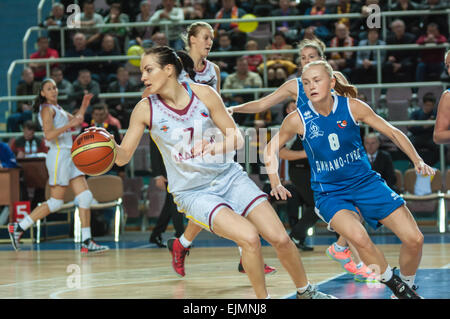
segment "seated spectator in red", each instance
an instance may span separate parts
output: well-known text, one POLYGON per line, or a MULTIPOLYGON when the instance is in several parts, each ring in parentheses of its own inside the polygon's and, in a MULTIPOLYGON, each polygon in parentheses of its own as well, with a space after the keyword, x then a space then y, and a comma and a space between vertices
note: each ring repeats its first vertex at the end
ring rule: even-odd
MULTIPOLYGON (((48 37, 42 36, 37 39, 38 50, 30 55, 30 59, 40 59, 55 58, 59 58, 59 54, 58 51, 49 47, 49 41, 48 37)), ((46 74, 46 63, 37 63, 33 62, 29 63, 29 67, 31 67, 33 71, 35 80, 42 81, 45 76, 50 76, 46 74)), ((50 68, 58 65, 57 63, 51 63, 50 68)))
MULTIPOLYGON (((429 81, 437 81, 440 79, 440 75, 444 66, 444 60, 445 48, 440 49, 434 49, 420 50, 420 54, 419 59, 416 70, 416 82, 429 81)), ((439 27, 436 23, 432 22, 427 25, 427 29, 426 34, 421 35, 415 43, 422 45, 431 44, 442 44, 447 42, 446 37, 440 33, 439 27)))
MULTIPOLYGON (((257 68, 263 61, 263 56, 260 54, 252 54, 250 55, 246 55, 244 56, 248 62, 249 70, 253 72, 258 72, 257 68)), ((258 50, 258 46, 257 42, 253 40, 249 40, 246 45, 246 50, 249 51, 253 51, 258 50)))
POLYGON ((45 140, 35 136, 36 124, 30 120, 29 120, 24 123, 23 128, 23 136, 11 140, 10 145, 11 149, 14 153, 17 159, 32 157, 38 156, 38 153, 47 153, 48 148, 45 144, 45 140))

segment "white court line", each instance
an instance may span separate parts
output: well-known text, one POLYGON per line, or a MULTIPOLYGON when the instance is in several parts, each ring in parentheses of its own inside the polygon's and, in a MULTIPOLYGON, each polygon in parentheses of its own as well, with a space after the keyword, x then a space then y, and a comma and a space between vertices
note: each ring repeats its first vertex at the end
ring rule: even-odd
POLYGON ((441 266, 441 269, 445 269, 450 268, 450 263, 446 265, 445 264, 442 268, 441 266))
MULTIPOLYGON (((341 276, 347 274, 344 272, 342 273, 341 273, 332 277, 322 281, 314 285, 320 286, 319 285, 326 283, 335 279, 341 276)), ((297 294, 296 293, 296 292, 289 294, 281 297, 281 299, 287 299, 297 294)))

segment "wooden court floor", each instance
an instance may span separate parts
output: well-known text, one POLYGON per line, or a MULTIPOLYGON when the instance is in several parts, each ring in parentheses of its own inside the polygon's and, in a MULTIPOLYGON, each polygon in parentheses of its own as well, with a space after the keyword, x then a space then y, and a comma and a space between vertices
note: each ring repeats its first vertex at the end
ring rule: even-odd
MULTIPOLYGON (((237 271, 239 256, 237 247, 194 247, 186 258, 186 276, 182 278, 176 276, 171 267, 171 257, 167 249, 145 248, 113 249, 102 254, 82 256, 77 249, 51 250, 42 250, 0 251, 0 298, 17 298, 108 299, 188 299, 253 299, 254 294, 247 277, 237 271)), ((317 284, 327 281, 343 273, 339 264, 329 259, 324 252, 327 246, 316 244, 314 252, 300 252, 310 281, 317 284)), ((295 289, 287 273, 281 266, 272 247, 264 245, 263 252, 266 263, 277 268, 277 273, 266 277, 267 287, 272 298, 285 298, 294 293, 295 289)), ((420 268, 450 268, 450 244, 446 243, 424 244, 422 263, 420 268)), ((396 244, 379 245, 391 266, 398 266, 398 255, 400 246, 396 244)))

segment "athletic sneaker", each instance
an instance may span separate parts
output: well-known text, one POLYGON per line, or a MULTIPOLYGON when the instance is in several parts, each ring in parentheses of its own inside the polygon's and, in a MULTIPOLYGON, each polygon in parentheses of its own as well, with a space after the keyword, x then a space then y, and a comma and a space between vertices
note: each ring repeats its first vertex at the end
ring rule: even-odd
POLYGON ((306 290, 305 292, 301 293, 297 291, 296 298, 297 299, 337 299, 335 296, 323 293, 319 291, 318 292, 317 286, 313 285, 310 284, 306 290))
MULTIPOLYGON (((419 287, 417 285, 413 285, 411 288, 417 293, 417 291, 419 287)), ((391 299, 400 299, 398 298, 393 294, 391 294, 391 299)), ((420 299, 422 299, 424 298, 419 295, 420 299)))
POLYGON ((13 223, 9 223, 8 226, 8 231, 11 241, 13 247, 16 251, 19 250, 19 241, 23 233, 23 231, 17 231, 19 224, 15 222, 13 223))
POLYGON ((109 250, 109 247, 104 245, 99 245, 91 238, 87 238, 81 245, 81 253, 94 253, 103 252, 109 250))
POLYGON ((344 269, 348 272, 354 274, 356 271, 356 266, 352 260, 351 255, 349 248, 346 248, 343 252, 339 252, 335 250, 334 244, 333 244, 327 248, 326 251, 327 256, 333 260, 339 262, 344 269), (348 266, 347 264, 351 262, 353 263, 349 265, 348 266), (345 268, 346 264, 347 268, 346 267, 345 268))
POLYGON ((398 298, 399 299, 421 299, 423 298, 419 296, 414 289, 410 288, 406 283, 402 281, 400 277, 395 274, 393 274, 392 278, 388 281, 386 282, 380 281, 384 284, 393 292, 394 296, 398 298))
POLYGON ((375 274, 364 264, 363 265, 360 269, 356 268, 356 272, 354 275, 354 280, 358 282, 375 283, 379 282, 378 281, 375 274))
POLYGON ((167 246, 172 255, 172 265, 174 270, 179 276, 184 277, 185 275, 185 270, 184 266, 185 258, 186 255, 189 255, 189 251, 190 247, 189 248, 185 248, 180 242, 178 238, 172 238, 167 241, 167 246))
MULTIPOLYGON (((276 273, 276 268, 269 266, 266 264, 264 264, 264 271, 265 275, 270 275, 276 273)), ((242 263, 242 259, 241 259, 238 266, 238 270, 239 272, 244 274, 246 273, 243 267, 242 263)))

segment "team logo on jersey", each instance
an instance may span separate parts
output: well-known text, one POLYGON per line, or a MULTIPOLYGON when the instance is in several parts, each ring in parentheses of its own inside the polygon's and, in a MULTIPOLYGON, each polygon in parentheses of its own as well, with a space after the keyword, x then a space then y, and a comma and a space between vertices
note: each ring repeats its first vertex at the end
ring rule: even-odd
POLYGON ((204 112, 201 112, 201 115, 206 118, 207 117, 209 116, 208 113, 204 112))
POLYGON ((307 111, 303 113, 304 119, 305 121, 312 117, 311 111, 307 110, 309 111, 307 111))
POLYGON ((310 127, 310 131, 309 138, 311 139, 325 135, 324 134, 324 132, 320 130, 320 128, 313 122, 311 122, 310 127))
POLYGON ((346 127, 348 123, 346 122, 348 121, 344 120, 342 121, 337 121, 337 123, 338 127, 342 129, 346 127))
POLYGON ((164 131, 162 132, 167 132, 169 128, 169 127, 165 125, 163 126, 162 126, 160 130, 164 131))

